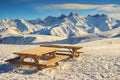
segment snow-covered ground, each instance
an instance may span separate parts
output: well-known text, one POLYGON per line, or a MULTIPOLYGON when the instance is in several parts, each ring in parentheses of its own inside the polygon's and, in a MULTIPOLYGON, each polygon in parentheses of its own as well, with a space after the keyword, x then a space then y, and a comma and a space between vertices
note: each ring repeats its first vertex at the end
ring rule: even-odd
POLYGON ((27 68, 23 69, 24 68, 19 68, 14 65, 4 62, 5 60, 16 56, 17 55, 12 54, 13 52, 26 49, 29 48, 38 46, 40 45, 16 45, 4 44, 0 44, 0 80, 120 80, 120 38, 110 38, 108 39, 98 40, 90 42, 82 43, 75 44, 75 45, 85 47, 81 50, 84 52, 80 57, 74 59, 70 59, 65 61, 60 62, 60 65, 56 67, 48 68, 41 71, 34 71, 27 68))

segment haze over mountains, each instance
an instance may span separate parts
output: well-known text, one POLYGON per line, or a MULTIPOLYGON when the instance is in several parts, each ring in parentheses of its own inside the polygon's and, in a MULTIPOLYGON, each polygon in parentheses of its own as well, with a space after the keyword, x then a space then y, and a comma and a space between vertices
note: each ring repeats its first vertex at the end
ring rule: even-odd
POLYGON ((67 37, 76 36, 85 35, 91 33, 97 33, 107 31, 120 27, 120 19, 107 15, 103 14, 101 15, 97 14, 92 16, 90 15, 89 15, 85 17, 83 17, 79 15, 76 13, 71 13, 68 15, 63 14, 58 17, 55 17, 49 16, 43 20, 42 20, 39 18, 33 20, 17 19, 9 19, 1 20, 0 23, 0 33, 4 33, 17 34, 35 34, 46 35, 59 36, 63 36, 67 37))

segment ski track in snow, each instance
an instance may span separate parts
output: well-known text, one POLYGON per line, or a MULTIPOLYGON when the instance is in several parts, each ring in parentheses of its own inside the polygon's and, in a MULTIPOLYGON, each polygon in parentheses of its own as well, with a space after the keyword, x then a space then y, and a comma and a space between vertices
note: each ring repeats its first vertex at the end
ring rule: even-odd
POLYGON ((77 44, 77 46, 81 46, 85 47, 81 50, 84 52, 79 58, 71 59, 65 61, 61 61, 59 66, 45 69, 41 71, 34 71, 28 68, 19 68, 14 65, 4 62, 5 60, 16 56, 17 55, 12 54, 13 52, 23 50, 25 49, 35 47, 40 45, 16 45, 0 44, 0 80, 38 80, 120 80, 120 52, 119 47, 120 45, 119 38, 115 38, 117 39, 110 39, 95 41, 84 43, 77 44))

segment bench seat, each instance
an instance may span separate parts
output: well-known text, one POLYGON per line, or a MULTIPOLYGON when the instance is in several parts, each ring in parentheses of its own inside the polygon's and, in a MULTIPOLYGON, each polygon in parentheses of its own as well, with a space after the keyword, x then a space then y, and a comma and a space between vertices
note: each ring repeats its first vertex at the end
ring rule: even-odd
POLYGON ((20 59, 20 57, 16 57, 11 59, 5 60, 5 62, 10 62, 11 63, 20 59))
POLYGON ((49 66, 55 65, 53 64, 57 63, 58 63, 58 62, 69 58, 71 56, 63 55, 59 55, 59 56, 54 58, 40 64, 50 67, 49 66))
POLYGON ((32 62, 20 62, 19 58, 20 60, 20 57, 18 57, 6 60, 6 62, 9 62, 13 64, 24 65, 29 65, 38 67, 39 70, 49 67, 59 62, 60 61, 65 60, 71 57, 67 55, 60 55, 56 56, 56 57, 41 63, 41 64, 36 63, 32 62))

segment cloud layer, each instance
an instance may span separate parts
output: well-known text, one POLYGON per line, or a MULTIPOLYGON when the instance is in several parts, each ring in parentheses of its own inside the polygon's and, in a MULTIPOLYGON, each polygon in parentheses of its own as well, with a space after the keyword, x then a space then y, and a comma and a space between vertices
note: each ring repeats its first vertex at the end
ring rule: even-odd
MULTIPOLYGON (((71 9, 74 10, 75 9, 75 10, 88 10, 88 9, 96 9, 96 10, 102 10, 102 11, 111 11, 111 12, 114 11, 114 12, 120 12, 120 5, 115 5, 115 4, 105 4, 105 5, 92 5, 92 4, 56 4, 56 5, 48 5, 48 6, 44 6, 42 7, 43 9, 69 9, 69 10, 71 9)), ((39 9, 39 7, 37 7, 39 9)), ((40 8, 41 8, 41 7, 40 8)))

